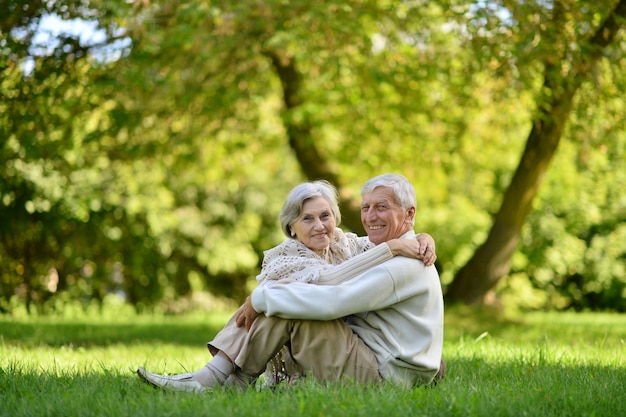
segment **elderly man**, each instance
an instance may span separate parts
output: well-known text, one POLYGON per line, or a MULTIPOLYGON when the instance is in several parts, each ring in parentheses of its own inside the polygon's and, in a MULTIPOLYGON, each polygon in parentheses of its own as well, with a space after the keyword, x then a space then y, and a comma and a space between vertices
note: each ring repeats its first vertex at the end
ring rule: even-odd
MULTIPOLYGON (((431 382, 440 368, 443 338, 443 298, 438 274, 434 266, 425 267, 422 261, 398 256, 351 279, 337 278, 333 285, 312 285, 298 282, 260 287, 254 290, 237 317, 237 324, 248 329, 244 342, 232 347, 218 338, 208 345, 228 359, 220 371, 229 378, 201 384, 185 376, 167 377, 146 373, 141 376, 155 385, 177 390, 204 391, 217 384, 247 386, 266 370, 266 364, 286 344, 292 358, 305 371, 321 381, 338 381, 344 378, 366 383, 388 381, 403 387, 411 387, 431 382)), ((413 228, 416 205, 414 188, 406 178, 397 174, 384 174, 367 181, 362 190, 361 220, 370 240, 377 245, 395 238, 415 239, 413 228)))

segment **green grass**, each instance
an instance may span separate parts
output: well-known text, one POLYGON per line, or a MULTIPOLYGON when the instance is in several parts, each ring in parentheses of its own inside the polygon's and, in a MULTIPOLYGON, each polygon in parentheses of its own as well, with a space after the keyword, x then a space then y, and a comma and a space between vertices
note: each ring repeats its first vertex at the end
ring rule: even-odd
POLYGON ((403 390, 387 385, 363 387, 348 384, 327 386, 310 381, 284 389, 240 392, 220 390, 204 394, 171 393, 154 389, 140 381, 133 372, 140 365, 157 372, 175 373, 197 369, 210 359, 205 344, 227 319, 225 314, 195 314, 182 317, 136 316, 121 309, 101 316, 18 318, 0 317, 0 416, 256 416, 525 416, 626 416, 626 316, 614 314, 575 314, 537 313, 506 320, 489 311, 473 312, 464 308, 447 311, 444 356, 448 364, 448 375, 437 387, 403 390))

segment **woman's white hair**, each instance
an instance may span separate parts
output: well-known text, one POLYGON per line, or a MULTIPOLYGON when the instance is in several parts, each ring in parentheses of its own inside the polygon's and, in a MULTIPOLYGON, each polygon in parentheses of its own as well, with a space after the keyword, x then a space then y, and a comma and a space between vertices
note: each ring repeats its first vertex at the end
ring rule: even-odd
POLYGON ((301 215, 304 202, 309 199, 320 197, 325 198, 329 203, 338 227, 341 221, 341 216, 338 204, 338 193, 335 187, 327 181, 323 180, 314 181, 302 183, 293 188, 287 197, 285 202, 281 210, 279 217, 281 228, 283 232, 287 237, 292 238, 291 231, 291 226, 301 215))

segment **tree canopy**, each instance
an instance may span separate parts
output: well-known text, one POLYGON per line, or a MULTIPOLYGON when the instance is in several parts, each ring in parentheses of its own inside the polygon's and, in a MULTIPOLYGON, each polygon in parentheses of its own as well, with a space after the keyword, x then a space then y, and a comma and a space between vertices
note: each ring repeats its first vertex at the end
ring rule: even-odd
POLYGON ((448 301, 480 302, 490 293, 502 301, 528 308, 616 309, 624 312, 626 291, 626 139, 624 115, 626 1, 484 2, 322 1, 142 1, 120 3, 103 1, 3 1, 0 29, 0 154, 5 162, 0 169, 0 309, 8 311, 18 302, 44 309, 69 299, 100 301, 114 293, 140 308, 167 303, 201 290, 241 300, 253 285, 264 251, 282 240, 276 217, 288 190, 304 179, 326 178, 340 188, 345 228, 361 232, 358 209, 360 185, 370 177, 385 172, 401 172, 415 184, 418 196, 417 230, 430 232, 437 240, 438 265, 448 301))

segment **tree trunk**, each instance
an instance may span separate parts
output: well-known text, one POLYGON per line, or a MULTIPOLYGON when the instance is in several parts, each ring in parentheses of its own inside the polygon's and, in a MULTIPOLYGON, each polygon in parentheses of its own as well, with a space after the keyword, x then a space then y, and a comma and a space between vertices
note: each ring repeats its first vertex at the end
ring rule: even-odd
POLYGON ((446 292, 446 298, 448 302, 480 303, 489 290, 510 271, 510 261, 520 239, 521 229, 530 210, 544 176, 556 151, 572 106, 575 93, 595 62, 599 60, 603 49, 612 42, 616 33, 620 28, 620 23, 626 15, 626 0, 621 0, 592 38, 584 45, 579 45, 584 52, 579 61, 572 63, 572 69, 565 78, 559 71, 562 65, 560 61, 545 64, 543 94, 538 101, 538 112, 517 169, 504 196, 502 204, 494 219, 492 227, 486 240, 476 251, 467 264, 460 269, 446 292))
MULTIPOLYGON (((306 112, 302 110, 302 105, 305 101, 301 89, 302 82, 301 76, 297 70, 293 57, 284 57, 273 51, 264 51, 265 55, 270 58, 282 84, 284 105, 283 120, 290 145, 305 176, 310 180, 324 179, 335 185, 339 191, 342 184, 337 174, 332 169, 316 147, 311 132, 311 126, 306 112)), ((360 219, 360 202, 345 199, 340 197, 340 202, 343 224, 352 231, 362 234, 363 228, 360 219)))
MULTIPOLYGON (((505 193, 501 207, 495 216, 493 225, 486 240, 477 250, 465 266, 459 270, 454 280, 446 292, 446 296, 449 301, 462 301, 468 303, 480 302, 489 289, 502 277, 508 273, 510 266, 510 260, 516 249, 520 236, 521 229, 528 214, 543 178, 556 151, 572 104, 573 95, 577 87, 571 86, 568 90, 551 100, 550 105, 534 123, 520 162, 509 186, 505 193)), ((544 84, 549 84, 548 78, 544 84)))

